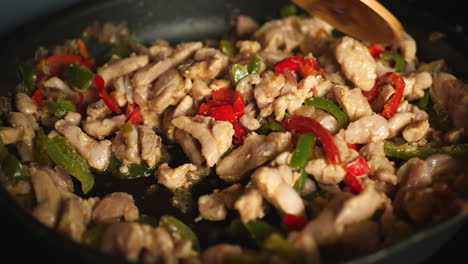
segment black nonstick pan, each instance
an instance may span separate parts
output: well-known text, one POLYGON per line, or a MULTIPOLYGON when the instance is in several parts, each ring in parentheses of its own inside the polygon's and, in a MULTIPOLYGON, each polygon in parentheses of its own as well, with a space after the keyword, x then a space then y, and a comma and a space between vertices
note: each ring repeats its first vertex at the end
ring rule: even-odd
MULTIPOLYGON (((226 31, 226 18, 234 12, 241 12, 253 16, 259 23, 277 17, 279 8, 290 2, 283 0, 254 1, 250 0, 173 0, 169 1, 147 0, 107 0, 105 1, 86 1, 48 17, 20 27, 3 38, 0 53, 2 60, 0 67, 0 95, 12 95, 18 81, 16 74, 16 64, 34 54, 34 50, 39 46, 47 46, 61 43, 65 39, 78 36, 83 29, 96 21, 105 22, 116 22, 127 21, 130 29, 137 34, 141 41, 148 43, 158 39, 164 39, 172 42, 218 38, 226 31)), ((0 203, 2 214, 9 222, 1 227, 11 237, 2 237, 2 243, 8 243, 8 249, 18 249, 20 259, 29 254, 40 254, 36 260, 48 260, 52 262, 81 263, 119 263, 124 261, 100 253, 77 244, 46 228, 16 204, 0 186, 0 203)), ((447 25, 439 19, 409 5, 404 1, 380 1, 398 17, 407 30, 418 42, 418 56, 423 62, 441 58, 446 59, 454 74, 463 78, 468 78, 468 38, 447 25), (446 37, 436 42, 428 41, 428 35, 434 31, 443 32, 446 37)), ((417 263, 426 260, 460 229, 466 221, 467 215, 458 215, 414 234, 399 243, 350 261, 350 263, 417 263)), ((96 188, 91 195, 102 195, 110 191, 125 191, 133 194, 142 213, 157 215, 165 213, 181 214, 173 208, 165 207, 164 202, 157 202, 154 197, 146 197, 138 195, 151 179, 140 179, 134 184, 110 179, 111 184, 106 186, 96 183, 96 188)), ((221 223, 210 223, 203 225, 195 226, 203 246, 204 241, 222 239, 225 226, 221 223)), ((162 201, 168 199, 169 193, 162 192, 158 198, 162 201)), ((194 215, 177 215, 192 220, 194 215)), ((220 183, 206 182, 207 185, 220 183)))

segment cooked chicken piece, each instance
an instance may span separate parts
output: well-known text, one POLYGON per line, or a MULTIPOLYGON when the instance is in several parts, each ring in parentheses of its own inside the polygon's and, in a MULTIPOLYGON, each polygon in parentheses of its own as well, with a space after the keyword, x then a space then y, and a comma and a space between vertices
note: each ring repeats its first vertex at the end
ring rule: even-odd
POLYGON ((136 223, 126 222, 116 223, 109 226, 105 231, 101 239, 100 245, 99 247, 102 252, 120 257, 124 257, 127 261, 135 263, 138 261, 142 249, 145 245, 145 230, 140 224, 136 223))
POLYGON ((212 221, 220 221, 226 219, 227 212, 223 202, 221 198, 215 193, 209 194, 198 197, 198 206, 200 217, 212 221))
POLYGON ((254 90, 254 95, 257 105, 261 109, 265 108, 273 103, 274 99, 280 95, 281 90, 285 84, 285 79, 283 75, 277 75, 270 71, 268 71, 262 74, 260 82, 256 86, 254 90))
POLYGON ((55 129, 63 135, 77 150, 82 157, 85 158, 90 166, 98 170, 104 170, 107 166, 109 164, 111 151, 111 141, 109 140, 95 141, 85 133, 77 126, 69 124, 66 120, 60 120, 55 123, 55 129))
POLYGON ((22 128, 14 127, 0 127, 0 137, 2 140, 3 144, 7 145, 10 144, 15 144, 20 141, 21 141, 24 134, 24 130, 22 128))
POLYGON ((413 122, 415 117, 413 113, 409 112, 397 112, 389 119, 388 120, 389 134, 388 138, 393 138, 399 135, 403 130, 406 127, 413 122))
POLYGON ((259 28, 259 26, 255 20, 251 17, 247 15, 243 14, 239 14, 235 15, 230 18, 230 22, 233 28, 236 35, 236 36, 240 37, 244 37, 253 33, 259 28))
POLYGON ((414 73, 406 77, 403 77, 405 83, 405 87, 403 96, 408 100, 414 100, 422 98, 424 95, 424 90, 428 88, 432 85, 432 77, 430 73, 428 72, 417 72, 419 73, 414 73))
POLYGON ((34 118, 34 117, 18 112, 10 112, 7 117, 10 124, 12 128, 16 128, 21 130, 22 136, 17 142, 17 146, 22 162, 34 161, 34 141, 36 134, 35 129, 38 126, 34 118))
POLYGON ((416 50, 417 52, 416 42, 407 32, 403 32, 403 33, 400 38, 396 45, 399 47, 406 62, 411 62, 415 60, 416 58, 416 50))
POLYGON ((297 27, 297 17, 292 16, 287 18, 278 20, 272 20, 262 25, 253 35, 253 39, 259 41, 264 49, 268 51, 282 51, 290 53, 302 42, 303 36, 297 27))
POLYGON ((463 128, 468 132, 468 122, 466 116, 468 116, 468 85, 459 80, 454 76, 448 73, 443 73, 443 72, 435 75, 433 79, 433 85, 430 91, 431 98, 434 103, 434 109, 447 112, 455 128, 463 128))
POLYGON ((79 126, 81 122, 81 114, 80 114, 76 112, 68 112, 64 118, 65 121, 70 125, 79 126))
POLYGON ((239 120, 242 125, 243 126, 248 129, 252 131, 259 129, 261 126, 260 120, 256 118, 258 114, 256 113, 255 108, 255 103, 251 103, 247 105, 246 106, 244 110, 244 114, 239 120))
POLYGON ((302 199, 292 185, 288 184, 283 178, 282 174, 286 173, 290 173, 290 169, 288 165, 283 165, 277 168, 260 167, 252 174, 251 178, 254 185, 260 192, 264 198, 274 205, 278 210, 285 214, 292 214, 302 216, 305 214, 304 205, 302 199))
POLYGON ((375 190, 374 188, 365 188, 361 193, 345 201, 340 211, 337 215, 335 221, 336 224, 342 224, 344 225, 355 224, 367 219, 371 218, 376 211, 384 205, 389 198, 384 194, 375 190))
POLYGON ((32 215, 42 223, 47 226, 53 228, 56 224, 58 220, 58 215, 60 211, 61 199, 60 191, 59 190, 49 175, 47 170, 42 169, 37 166, 30 166, 28 170, 34 190, 35 197, 37 205, 32 211, 32 215))
POLYGON ((44 90, 44 94, 52 96, 53 95, 60 95, 64 96, 71 97, 75 96, 75 91, 66 84, 63 80, 58 77, 54 76, 46 80, 43 84, 45 89, 44 90))
POLYGON ((328 113, 318 108, 313 107, 311 106, 303 105, 293 113, 296 115, 299 115, 312 118, 318 122, 323 126, 331 133, 336 133, 339 129, 338 123, 335 117, 328 113))
POLYGON ((210 167, 214 166, 220 157, 229 149, 232 144, 232 139, 234 132, 232 124, 226 121, 218 121, 211 117, 197 116, 193 117, 181 116, 172 120, 172 124, 176 127, 186 132, 199 141, 201 148, 202 154, 205 159, 207 166, 210 167))
POLYGON ((147 164, 149 168, 153 168, 161 158, 162 153, 161 152, 162 143, 162 139, 149 127, 145 125, 139 125, 138 127, 139 139, 139 143, 141 147, 141 157, 147 164))
POLYGON ((341 38, 335 49, 335 56, 340 65, 343 72, 349 80, 355 84, 359 88, 364 91, 370 91, 374 85, 377 76, 376 73, 376 65, 375 61, 368 51, 367 47, 357 40, 346 36, 341 38))
POLYGON ((120 107, 124 107, 127 103, 132 103, 134 102, 133 97, 133 93, 134 89, 129 75, 125 75, 117 78, 113 80, 113 86, 115 90, 111 92, 111 95, 113 95, 117 103, 120 107))
POLYGON ((404 112, 409 112, 413 114, 414 116, 414 120, 417 121, 427 120, 429 119, 429 115, 425 111, 420 109, 416 106, 412 104, 411 104, 406 100, 405 100, 401 102, 397 110, 397 113, 404 112))
POLYGON ((126 193, 120 192, 115 192, 107 195, 97 202, 93 209, 91 217, 92 221, 96 224, 106 224, 116 222, 123 218, 126 221, 132 221, 136 220, 139 216, 139 211, 135 204, 132 195, 126 193))
POLYGON ((190 91, 190 94, 192 98, 198 101, 202 100, 210 96, 212 91, 207 84, 207 83, 199 79, 195 79, 192 83, 192 87, 190 91))
POLYGON ((181 100, 177 106, 173 109, 168 110, 164 113, 163 118, 162 126, 168 139, 173 140, 174 140, 174 134, 176 129, 171 123, 172 119, 173 119, 179 116, 190 116, 196 113, 196 111, 193 98, 191 96, 187 95, 181 100))
POLYGON ((239 184, 235 184, 221 191, 215 190, 213 193, 204 195, 199 197, 198 201, 198 205, 200 216, 205 219, 212 221, 216 221, 225 220, 227 213, 226 208, 233 209, 235 203, 243 193, 243 187, 239 184))
POLYGON ((269 67, 271 67, 278 62, 286 58, 291 56, 289 52, 278 51, 268 50, 261 50, 258 54, 264 63, 269 67))
POLYGON ((218 90, 223 88, 230 87, 232 83, 232 81, 228 79, 214 79, 216 80, 212 80, 209 84, 209 89, 214 90, 218 90))
POLYGON ((96 201, 96 199, 91 198, 85 201, 80 198, 76 197, 74 198, 70 198, 63 201, 60 220, 57 226, 58 231, 75 241, 80 242, 85 231, 90 221, 90 213, 96 201))
POLYGON ((18 111, 26 115, 32 115, 36 114, 38 110, 37 106, 32 100, 30 96, 24 93, 17 93, 15 97, 15 104, 18 111))
POLYGON ((422 120, 424 121, 419 121, 413 124, 408 125, 403 131, 402 134, 403 138, 408 142, 415 142, 423 138, 428 132, 430 128, 430 125, 428 120, 422 120))
POLYGON ((236 87, 236 91, 239 91, 246 102, 253 102, 254 96, 254 90, 255 86, 261 82, 261 79, 259 74, 253 73, 255 74, 250 74, 243 78, 239 81, 236 87))
POLYGON ((333 89, 334 94, 337 101, 341 107, 348 117, 350 121, 356 121, 362 117, 371 115, 373 112, 371 107, 367 100, 363 95, 360 88, 349 89, 345 86, 340 85, 336 85, 333 89))
POLYGON ((144 104, 143 106, 140 106, 140 111, 142 119, 143 124, 149 126, 153 128, 159 127, 161 120, 161 115, 158 113, 152 110, 147 108, 144 104))
POLYGON ((346 172, 341 165, 337 164, 330 164, 323 158, 316 158, 318 159, 313 159, 308 162, 304 170, 309 174, 313 175, 316 180, 321 183, 328 184, 337 184, 343 180, 346 172))
POLYGON ((83 130, 89 135, 97 139, 103 139, 115 133, 125 123, 126 119, 125 115, 118 115, 110 118, 106 118, 99 120, 100 119, 95 119, 88 117, 83 123, 83 130))
POLYGON ((191 163, 187 163, 180 166, 176 168, 171 168, 166 162, 160 165, 155 173, 155 177, 157 178, 159 183, 172 190, 182 187, 186 185, 188 180, 187 173, 196 171, 197 167, 191 163))
POLYGON ((213 246, 212 246, 203 251, 202 255, 201 256, 201 263, 210 264, 220 264, 227 263, 232 257, 237 256, 242 254, 242 249, 238 245, 224 244, 218 244, 213 246))
POLYGON ((121 59, 111 63, 110 65, 105 65, 97 69, 97 73, 104 79, 106 86, 110 85, 114 79, 128 74, 138 70, 142 68, 148 64, 149 60, 148 56, 143 55, 141 56, 131 56, 127 58, 121 59))
POLYGON ((174 133, 174 137, 175 141, 179 144, 184 152, 192 163, 197 165, 201 165, 204 161, 205 160, 202 154, 201 150, 201 146, 199 141, 193 137, 188 133, 182 130, 178 129, 176 129, 174 133))
POLYGON ((163 40, 157 40, 148 48, 150 55, 151 58, 154 58, 158 60, 164 59, 172 55, 172 54, 174 50, 167 41, 163 40))
POLYGON ((377 142, 372 142, 364 146, 360 150, 360 154, 366 159, 370 169, 369 173, 371 177, 377 180, 387 182, 393 185, 397 183, 396 171, 394 166, 394 162, 389 161, 385 154, 382 141, 377 142))
MULTIPOLYGON (((174 69, 171 69, 166 72, 156 81, 154 85, 151 89, 151 93, 149 95, 147 105, 149 109, 154 111, 158 114, 161 114, 168 107, 172 105, 177 105, 178 102, 187 95, 191 88, 191 83, 189 79, 184 80, 178 71, 174 69)), ((144 103, 139 105, 143 105, 147 102, 142 102, 144 103)))
POLYGON ((67 173, 62 167, 58 166, 53 169, 45 166, 37 166, 36 168, 46 172, 50 177, 56 186, 59 190, 69 192, 73 192, 74 188, 73 182, 71 178, 67 173))
POLYGON ((200 42, 188 42, 186 43, 182 43, 177 45, 173 53, 170 57, 152 63, 136 72, 133 77, 132 82, 136 88, 134 97, 140 97, 144 101, 147 97, 147 92, 145 88, 164 73, 168 70, 172 68, 177 66, 191 57, 192 57, 195 52, 204 45, 200 42))
POLYGON ((244 140, 244 143, 217 163, 216 171, 220 178, 226 181, 231 182, 239 181, 244 178, 246 173, 265 163, 279 154, 289 149, 292 144, 292 135, 288 132, 283 133, 281 132, 274 132, 267 135, 259 135, 254 132, 250 132, 244 140))
POLYGON ((261 46, 259 42, 250 40, 238 40, 236 43, 236 47, 238 48, 240 53, 245 54, 254 54, 258 53, 261 49, 261 46))
POLYGON ((86 112, 87 116, 93 119, 101 119, 106 117, 109 116, 112 112, 107 106, 102 99, 88 105, 86 112))
POLYGON ((173 240, 170 234, 164 229, 159 227, 155 228, 150 227, 145 225, 143 227, 145 231, 146 236, 145 238, 146 242, 144 248, 143 254, 141 258, 143 263, 158 263, 160 260, 163 263, 177 263, 176 257, 174 253, 175 245, 173 240))
POLYGON ((218 49, 212 48, 200 48, 194 55, 194 62, 183 65, 179 68, 181 72, 185 78, 189 78, 193 80, 197 79, 204 80, 210 80, 215 78, 224 72, 229 62, 229 57, 222 52, 218 49))
POLYGON ((122 162, 121 166, 119 169, 120 173, 124 174, 128 173, 128 165, 133 164, 140 164, 141 160, 140 154, 139 137, 137 126, 129 124, 125 131, 118 131, 115 137, 112 141, 112 151, 117 158, 122 162))
POLYGON ((239 198, 234 204, 234 208, 239 212, 242 223, 247 223, 248 221, 257 219, 258 218, 263 218, 266 214, 265 210, 263 206, 263 198, 259 190, 251 184, 246 187, 246 191, 239 198))
POLYGON ((345 131, 345 140, 353 145, 355 143, 360 144, 366 144, 370 142, 376 142, 387 138, 389 134, 389 129, 387 121, 384 117, 376 114, 371 114, 373 115, 363 117, 356 121, 350 123, 345 131))

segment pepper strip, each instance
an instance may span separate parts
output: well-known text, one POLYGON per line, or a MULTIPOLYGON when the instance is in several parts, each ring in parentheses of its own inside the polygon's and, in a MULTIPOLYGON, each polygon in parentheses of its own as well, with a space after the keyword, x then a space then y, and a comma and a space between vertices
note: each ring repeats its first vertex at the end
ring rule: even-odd
POLYGON ((198 251, 200 250, 200 244, 198 239, 195 233, 184 223, 173 216, 167 215, 165 215, 160 218, 159 222, 159 226, 163 228, 170 233, 170 235, 174 238, 180 238, 190 240, 192 243, 192 248, 198 251))
POLYGON ((301 135, 296 145, 295 151, 294 152, 291 157, 290 165, 295 168, 300 168, 306 165, 307 161, 312 157, 312 153, 315 143, 316 139, 315 135, 314 135, 310 133, 306 133, 306 134, 301 135))
POLYGON ((401 54, 394 52, 388 51, 384 51, 379 54, 379 57, 384 60, 389 61, 393 61, 394 63, 394 67, 396 72, 403 72, 405 68, 406 64, 404 59, 401 54))
POLYGON ((383 81, 384 81, 388 82, 387 78, 391 78, 390 83, 394 86, 395 90, 394 94, 390 100, 390 102, 384 105, 384 108, 381 114, 381 115, 387 119, 391 117, 395 114, 402 99, 405 87, 405 83, 403 79, 398 73, 390 72, 386 73, 383 77, 383 81))
POLYGON ((341 128, 345 128, 348 124, 348 120, 346 114, 335 104, 331 101, 325 98, 321 97, 310 97, 312 98, 308 98, 304 101, 305 105, 315 107, 323 110, 326 111, 332 115, 336 118, 340 127, 341 128))
POLYGON ((288 118, 280 124, 287 130, 290 131, 295 131, 300 134, 309 133, 313 133, 318 139, 321 143, 325 151, 327 162, 334 164, 340 164, 340 159, 338 149, 334 141, 333 137, 326 128, 323 127, 320 123, 315 120, 311 118, 297 115, 295 115, 288 118))
POLYGON ((9 178, 9 179, 18 180, 24 180, 28 178, 28 176, 25 169, 20 161, 14 155, 9 152, 3 142, 2 138, 0 136, 0 166, 2 174, 9 178))
POLYGON ((390 157, 406 160, 417 157, 421 159, 425 159, 430 156, 436 154, 446 154, 452 156, 456 158, 462 158, 468 156, 468 143, 441 147, 440 148, 426 147, 414 146, 407 143, 401 145, 390 141, 384 141, 384 150, 386 154, 390 157))
POLYGON ((107 92, 105 88, 105 80, 99 75, 95 75, 93 82, 93 84, 98 90, 98 97, 103 100, 107 107, 112 111, 118 114, 121 114, 121 110, 118 105, 115 99, 109 94, 107 92))

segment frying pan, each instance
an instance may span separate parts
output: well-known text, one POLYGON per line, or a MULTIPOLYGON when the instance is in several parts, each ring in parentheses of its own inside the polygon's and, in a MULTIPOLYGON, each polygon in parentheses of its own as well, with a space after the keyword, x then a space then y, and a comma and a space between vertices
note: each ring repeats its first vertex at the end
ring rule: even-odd
MULTIPOLYGON (((253 16, 259 23, 277 17, 278 9, 289 2, 282 0, 256 1, 248 0, 196 0, 192 1, 180 0, 163 1, 151 0, 108 0, 104 1, 86 1, 59 12, 49 17, 21 27, 8 35, 2 40, 0 72, 1 95, 12 95, 18 81, 16 77, 16 64, 33 55, 36 47, 60 44, 64 39, 77 37, 84 28, 96 21, 107 22, 116 22, 127 21, 131 30, 146 44, 158 39, 165 39, 171 42, 219 38, 226 29, 226 18, 234 12, 241 12, 253 16)), ((402 1, 382 1, 401 21, 405 28, 418 41, 418 56, 423 62, 444 57, 456 76, 468 77, 468 38, 452 29, 439 19, 409 5, 402 1), (427 37, 431 31, 440 31, 446 33, 446 38, 435 42, 427 41, 427 37)), ((0 188, 0 202, 2 214, 14 219, 15 226, 21 228, 21 232, 28 235, 27 239, 39 242, 38 251, 54 260, 65 259, 67 263, 124 263, 124 261, 101 253, 77 244, 50 230, 41 224, 16 204, 1 186, 0 188)), ((418 263, 426 259, 438 249, 462 227, 466 220, 467 215, 457 215, 413 234, 398 243, 350 261, 354 264, 373 263, 418 263)), ((161 200, 168 199, 170 193, 160 190, 158 198, 141 196, 142 190, 155 179, 138 179, 130 185, 126 182, 104 177, 98 179, 91 195, 102 195, 111 191, 126 191, 133 194, 139 207, 143 213, 157 215, 164 213, 174 214, 188 222, 194 218, 196 211, 182 216, 175 208, 162 205, 161 200), (105 186, 104 181, 111 182, 105 186)), ((202 245, 211 240, 219 240, 223 238, 223 223, 209 222, 194 227, 199 234, 202 245)), ((17 248, 26 253, 28 249, 23 247, 19 238, 11 248, 17 248)), ((204 182, 205 188, 221 183, 213 182, 204 182)), ((204 191, 202 186, 199 192, 204 191)))

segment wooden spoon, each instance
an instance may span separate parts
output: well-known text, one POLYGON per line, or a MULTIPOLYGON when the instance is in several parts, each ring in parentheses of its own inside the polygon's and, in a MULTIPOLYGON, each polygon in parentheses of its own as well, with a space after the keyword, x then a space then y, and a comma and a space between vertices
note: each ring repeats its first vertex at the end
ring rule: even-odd
POLYGON ((305 10, 327 22, 338 30, 360 40, 372 43, 389 44, 396 41, 400 38, 403 28, 396 17, 376 0, 291 0, 305 10))

